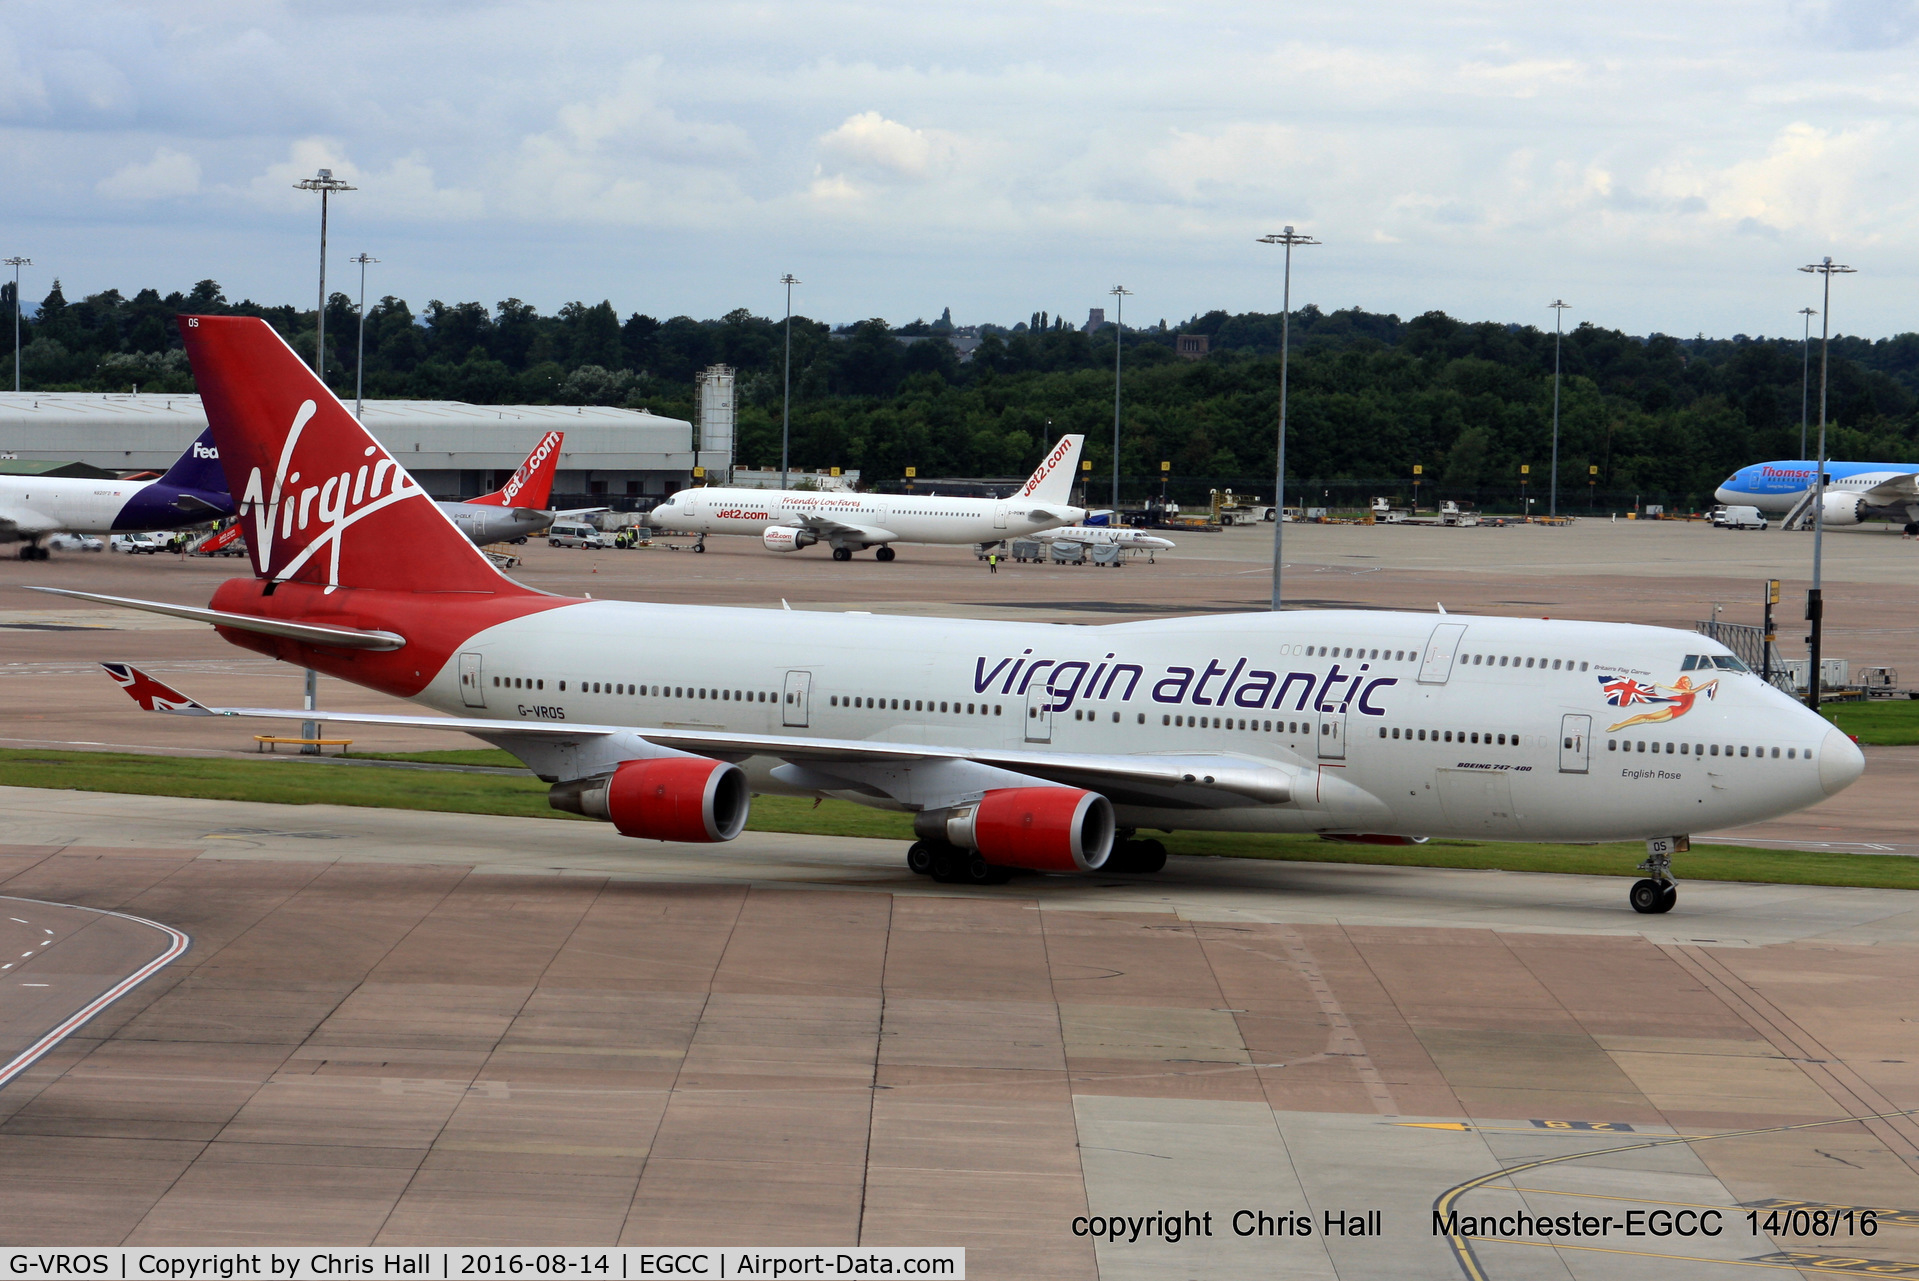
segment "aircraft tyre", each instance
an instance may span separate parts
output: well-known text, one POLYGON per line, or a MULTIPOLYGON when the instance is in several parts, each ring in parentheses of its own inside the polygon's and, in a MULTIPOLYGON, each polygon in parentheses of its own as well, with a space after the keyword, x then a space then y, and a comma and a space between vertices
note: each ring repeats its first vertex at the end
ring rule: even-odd
POLYGON ((931 875, 934 848, 927 842, 919 841, 911 845, 907 853, 906 860, 909 870, 917 875, 931 875))
POLYGON ((955 883, 963 877, 965 854, 954 846, 942 845, 933 846, 929 861, 929 874, 934 881, 941 883, 955 883))
POLYGON ((50 558, 50 553, 47 549, 32 543, 24 543, 19 550, 19 559, 26 561, 42 561, 50 558))
POLYGON ((1129 839, 1118 843, 1101 871, 1124 874, 1150 874, 1160 872, 1165 866, 1167 855, 1164 845, 1156 839, 1129 839))
POLYGON ((894 560, 896 553, 890 546, 881 546, 876 550, 875 555, 876 560, 882 562, 890 562, 894 560))
POLYGON ((989 885, 1002 884, 1011 879, 1012 870, 988 863, 979 853, 974 853, 965 862, 959 879, 962 883, 976 885, 989 885))
POLYGON ((1636 881, 1629 891, 1629 901, 1634 911, 1643 914, 1658 914, 1670 911, 1676 902, 1677 886, 1647 878, 1636 881))
POLYGON ((852 557, 852 553, 849 548, 841 547, 835 547, 832 552, 832 558, 836 561, 849 561, 852 557))

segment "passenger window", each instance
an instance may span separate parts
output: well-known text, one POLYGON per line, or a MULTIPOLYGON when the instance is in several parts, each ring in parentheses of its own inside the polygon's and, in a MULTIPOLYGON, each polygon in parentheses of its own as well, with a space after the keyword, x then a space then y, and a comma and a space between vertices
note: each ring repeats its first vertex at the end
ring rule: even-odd
MULTIPOLYGON (((1612 751, 1616 750, 1616 740, 1608 740, 1607 746, 1607 750, 1612 751)), ((1570 746, 1570 740, 1567 745, 1570 746)))
POLYGON ((1786 758, 1789 759, 1795 759, 1796 748, 1788 748, 1786 751, 1786 758))
POLYGON ((1719 745, 1715 744, 1710 747, 1710 755, 1715 757, 1719 755, 1719 745))
POLYGON ((1739 755, 1744 758, 1749 756, 1749 748, 1742 744, 1739 751, 1739 755))
POLYGON ((1382 726, 1379 729, 1379 737, 1383 739, 1387 737, 1387 731, 1386 727, 1382 726))
POLYGON ((1585 661, 1581 661, 1579 667, 1579 671, 1583 673, 1588 670, 1588 663, 1585 661))
POLYGON ((1778 759, 1780 755, 1780 749, 1776 747, 1770 748, 1770 757, 1773 759, 1778 759))
POLYGON ((1162 725, 1170 725, 1171 719, 1170 715, 1162 715, 1162 725))

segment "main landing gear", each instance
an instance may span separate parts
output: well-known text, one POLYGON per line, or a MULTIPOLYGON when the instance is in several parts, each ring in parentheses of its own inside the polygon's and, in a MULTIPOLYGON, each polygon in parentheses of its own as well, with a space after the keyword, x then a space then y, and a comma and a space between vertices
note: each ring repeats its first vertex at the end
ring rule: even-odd
POLYGON ((1670 871, 1672 854, 1689 851, 1689 837, 1655 838, 1647 841, 1648 854, 1637 870, 1647 873, 1646 878, 1636 881, 1629 891, 1629 903, 1636 912, 1643 914, 1661 914, 1671 911, 1677 901, 1677 885, 1670 871))
POLYGON ((882 562, 890 562, 894 560, 896 554, 893 548, 882 545, 875 552, 875 560, 882 562))
POLYGON ((1117 841, 1101 871, 1114 873, 1143 874, 1157 873, 1163 869, 1167 860, 1167 850, 1158 839, 1134 839, 1129 837, 1117 841))
POLYGON ((977 851, 970 851, 942 842, 917 841, 908 849, 907 865, 915 874, 926 875, 941 883, 981 885, 1003 884, 1012 877, 1014 869, 989 864, 977 851))
POLYGON ((850 548, 837 546, 832 549, 832 558, 836 561, 849 561, 852 557, 852 551, 850 548))
POLYGON ((51 558, 48 550, 34 543, 23 543, 18 550, 18 558, 23 561, 43 561, 51 558))

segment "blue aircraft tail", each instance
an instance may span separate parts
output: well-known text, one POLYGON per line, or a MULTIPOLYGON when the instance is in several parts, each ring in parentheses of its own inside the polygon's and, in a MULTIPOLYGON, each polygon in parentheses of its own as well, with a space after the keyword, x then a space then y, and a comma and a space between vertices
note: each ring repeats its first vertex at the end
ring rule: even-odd
POLYGON ((160 479, 159 483, 181 489, 200 491, 204 493, 223 493, 227 487, 226 477, 220 462, 218 450, 210 427, 196 438, 160 479))

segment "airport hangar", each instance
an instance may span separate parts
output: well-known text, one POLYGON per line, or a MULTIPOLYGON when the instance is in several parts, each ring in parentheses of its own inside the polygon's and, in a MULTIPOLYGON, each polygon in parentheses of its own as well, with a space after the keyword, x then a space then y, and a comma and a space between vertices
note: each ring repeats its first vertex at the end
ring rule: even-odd
MULTIPOLYGON (((696 468, 723 484, 733 465, 735 419, 732 371, 722 366, 704 373, 698 386, 698 423, 615 406, 481 405, 455 401, 366 400, 363 424, 438 499, 461 499, 489 492, 504 483, 548 430, 565 432, 553 501, 558 506, 603 505, 636 510, 695 482, 696 468)), ((0 458, 87 463, 116 473, 165 471, 208 425, 198 395, 137 393, 0 393, 0 458)))

